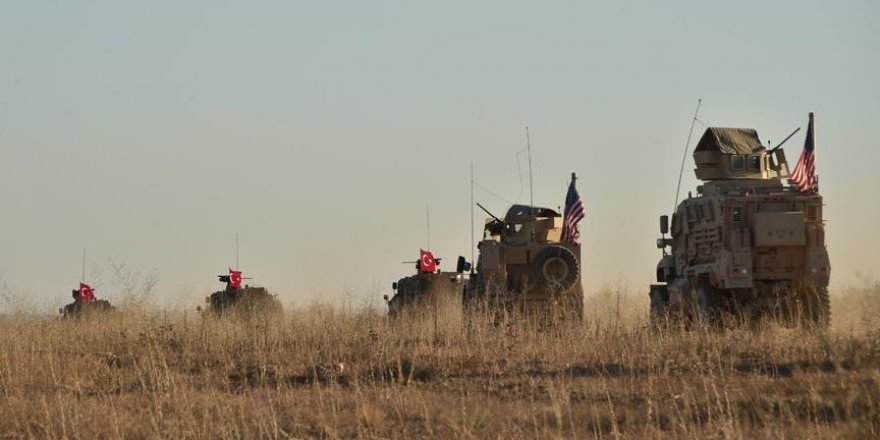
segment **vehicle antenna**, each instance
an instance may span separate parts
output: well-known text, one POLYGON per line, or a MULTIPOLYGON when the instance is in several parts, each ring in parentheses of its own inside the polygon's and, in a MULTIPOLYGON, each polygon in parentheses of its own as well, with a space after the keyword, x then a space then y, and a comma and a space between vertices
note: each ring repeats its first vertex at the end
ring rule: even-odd
POLYGON ((530 208, 532 220, 531 234, 531 240, 534 241, 535 217, 535 210, 533 196, 533 183, 532 164, 531 153, 530 140, 529 129, 526 125, 527 149, 528 153, 529 171, 530 197, 530 208))
POLYGON ((472 256, 471 260, 472 264, 471 273, 475 270, 473 269, 475 258, 475 251, 474 238, 475 234, 474 221, 474 171, 473 161, 470 164, 470 194, 471 198, 470 209, 470 227, 471 247, 470 245, 472 256))
POLYGON ((430 250, 430 215, 429 206, 430 205, 426 204, 426 223, 427 231, 426 229, 427 241, 427 250, 430 250))
POLYGON ((86 256, 86 249, 87 248, 83 247, 82 254, 82 266, 81 281, 83 282, 87 281, 85 279, 86 256))
POLYGON ((684 166, 686 157, 689 150, 689 145, 691 140, 694 127, 697 120, 698 113, 701 105, 701 97, 698 101, 692 122, 687 140, 682 159, 681 164, 678 180, 676 192, 675 201, 672 212, 674 212, 677 207, 679 197, 680 193, 680 189, 684 166))
POLYGON ((236 233, 235 239, 236 251, 236 270, 240 270, 239 261, 239 233, 236 233))

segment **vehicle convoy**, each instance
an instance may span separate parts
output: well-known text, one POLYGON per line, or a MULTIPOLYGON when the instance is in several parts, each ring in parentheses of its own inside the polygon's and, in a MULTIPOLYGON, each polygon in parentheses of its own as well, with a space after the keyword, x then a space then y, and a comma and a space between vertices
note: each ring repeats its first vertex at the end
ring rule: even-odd
POLYGON ((79 289, 72 290, 73 302, 59 309, 62 318, 78 318, 93 315, 112 312, 115 308, 106 300, 97 299, 95 296, 95 290, 87 284, 81 282, 79 289))
POLYGON ((229 269, 229 275, 217 275, 219 281, 225 283, 225 289, 213 293, 205 299, 207 306, 206 312, 217 316, 221 316, 232 313, 242 316, 253 316, 265 314, 281 313, 283 309, 281 304, 275 296, 270 294, 266 288, 246 285, 242 286, 242 280, 251 278, 242 278, 241 271, 229 269))
POLYGON ((754 129, 712 127, 707 129, 694 150, 696 177, 705 182, 677 206, 670 225, 668 216, 660 216, 661 238, 656 241, 663 254, 657 266, 657 283, 650 286, 651 318, 656 325, 671 319, 687 322, 701 318, 720 325, 725 317, 752 320, 766 316, 826 326, 830 315, 828 292, 830 264, 825 242, 822 196, 818 194, 813 141, 813 114, 810 121, 803 157, 791 173, 781 145, 769 150, 763 147, 754 129), (804 175, 810 177, 810 185, 804 185, 804 175), (782 181, 791 177, 792 185, 782 181), (799 175, 797 184, 792 176, 799 175))
POLYGON ((564 226, 569 215, 564 218, 554 209, 514 204, 507 212, 503 219, 493 215, 479 205, 489 215, 484 226, 484 237, 478 244, 479 256, 476 265, 476 272, 471 275, 464 293, 465 308, 470 311, 483 307, 491 313, 505 312, 511 315, 552 321, 561 320, 582 320, 584 306, 581 279, 580 247, 577 243, 576 223, 582 216, 582 206, 579 197, 574 189, 574 174, 565 208, 580 209, 581 216, 571 223, 571 232, 566 235, 564 226))
POLYGON ((459 258, 458 272, 445 272, 439 269, 441 258, 435 258, 430 251, 421 250, 419 261, 415 262, 416 274, 402 278, 392 284, 392 289, 394 293, 390 299, 386 294, 384 298, 387 302, 389 318, 398 318, 405 315, 419 317, 439 317, 451 319, 461 314, 461 303, 463 284, 463 272, 470 269, 469 264, 464 262, 464 258, 459 258))

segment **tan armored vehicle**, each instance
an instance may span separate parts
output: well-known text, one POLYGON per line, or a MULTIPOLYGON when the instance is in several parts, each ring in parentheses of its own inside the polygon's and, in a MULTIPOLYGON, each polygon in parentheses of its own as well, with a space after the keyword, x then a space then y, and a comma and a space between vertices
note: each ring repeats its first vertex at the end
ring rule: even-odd
POLYGON ((805 193, 782 182, 790 173, 783 150, 778 146, 770 151, 762 147, 755 129, 713 128, 706 129, 693 154, 696 165, 696 176, 705 183, 678 205, 671 222, 671 238, 665 237, 670 229, 667 215, 660 218, 661 237, 656 244, 664 253, 657 267, 657 284, 651 285, 650 293, 652 321, 659 323, 671 318, 690 320, 701 317, 718 324, 720 317, 731 316, 752 320, 764 316, 796 318, 802 322, 824 325, 828 323, 830 310, 827 288, 829 281, 830 265, 825 243, 822 196, 812 192, 805 193))
POLYGON ((281 304, 275 296, 270 294, 266 288, 246 285, 241 286, 241 280, 246 278, 241 278, 239 271, 237 280, 233 274, 227 275, 218 275, 219 281, 226 284, 225 289, 213 293, 205 299, 207 306, 206 312, 218 316, 233 314, 250 317, 259 315, 280 314, 283 309, 281 304))
POLYGON ((459 270, 455 272, 446 272, 439 270, 439 257, 433 270, 425 270, 421 261, 416 262, 416 274, 402 278, 392 284, 393 295, 390 299, 386 294, 389 318, 397 318, 402 316, 423 317, 440 317, 452 319, 461 315, 463 284, 463 272, 469 269, 469 265, 465 266, 463 258, 459 258, 459 270))
POLYGON ((576 245, 562 242, 563 217, 553 209, 514 204, 502 219, 486 211, 491 217, 486 220, 484 228, 484 238, 478 244, 479 256, 476 265, 476 271, 469 280, 464 295, 465 308, 469 310, 484 306, 493 312, 507 311, 510 315, 552 320, 583 319, 583 291, 581 283, 580 250, 576 245))

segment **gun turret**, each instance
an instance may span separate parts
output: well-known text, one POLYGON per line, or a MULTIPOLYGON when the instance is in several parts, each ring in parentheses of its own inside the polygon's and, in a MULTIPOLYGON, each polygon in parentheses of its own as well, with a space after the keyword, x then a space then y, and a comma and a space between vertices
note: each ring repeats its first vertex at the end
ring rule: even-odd
POLYGON ((495 221, 503 223, 503 220, 493 214, 487 209, 479 203, 476 203, 476 205, 488 215, 494 219, 495 221))
MULTIPOLYGON (((219 282, 226 283, 228 284, 231 283, 231 279, 230 275, 217 275, 219 282)), ((254 278, 251 277, 243 277, 240 279, 245 280, 249 280, 254 278)))
POLYGON ((493 219, 493 221, 485 227, 494 235, 500 235, 503 231, 505 223, 503 220, 493 214, 483 206, 479 203, 476 203, 477 206, 493 219))
MULTIPOLYGON (((403 261, 402 264, 414 264, 417 271, 421 272, 421 260, 416 260, 418 261, 403 261)), ((435 264, 437 266, 441 265, 442 258, 434 258, 435 264)))
POLYGON ((798 127, 781 142, 773 148, 768 151, 768 154, 772 154, 775 152, 786 142, 800 130, 800 127, 798 127))

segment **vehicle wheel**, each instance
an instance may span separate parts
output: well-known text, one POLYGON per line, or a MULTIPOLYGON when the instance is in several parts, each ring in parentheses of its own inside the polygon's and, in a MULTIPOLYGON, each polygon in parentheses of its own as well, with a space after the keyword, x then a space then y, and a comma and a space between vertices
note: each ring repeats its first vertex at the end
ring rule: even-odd
POLYGON ((652 329, 659 329, 668 325, 670 317, 669 308, 669 297, 668 286, 662 285, 651 285, 649 294, 650 302, 650 321, 652 329))
POLYGON ((472 311, 480 306, 480 302, 485 301, 485 295, 486 291, 485 282, 480 276, 473 276, 465 286, 463 294, 463 305, 466 310, 472 311))
POLYGON ((579 277, 579 263, 577 258, 571 250, 562 246, 555 245, 547 247, 538 252, 531 265, 532 278, 540 285, 548 287, 559 292, 567 290, 573 286, 577 281, 579 277))
POLYGON ((722 317, 723 305, 723 299, 718 291, 706 283, 700 281, 695 288, 695 294, 697 319, 703 321, 708 324, 716 325, 720 323, 722 317))

